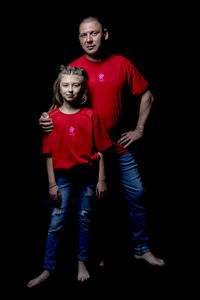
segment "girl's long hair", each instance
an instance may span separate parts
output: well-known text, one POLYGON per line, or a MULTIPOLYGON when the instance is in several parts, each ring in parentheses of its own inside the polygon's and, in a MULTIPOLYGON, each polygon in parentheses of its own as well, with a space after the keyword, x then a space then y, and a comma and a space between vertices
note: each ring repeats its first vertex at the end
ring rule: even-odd
POLYGON ((63 106, 62 105, 64 101, 62 96, 60 92, 60 83, 63 75, 75 75, 79 76, 81 83, 81 92, 80 97, 77 101, 76 103, 76 107, 82 107, 86 105, 86 102, 88 105, 89 95, 89 90, 87 82, 88 76, 87 78, 87 73, 85 69, 81 68, 74 67, 61 65, 60 67, 60 71, 53 85, 53 93, 52 106, 51 106, 49 111, 51 111, 61 106, 63 106))

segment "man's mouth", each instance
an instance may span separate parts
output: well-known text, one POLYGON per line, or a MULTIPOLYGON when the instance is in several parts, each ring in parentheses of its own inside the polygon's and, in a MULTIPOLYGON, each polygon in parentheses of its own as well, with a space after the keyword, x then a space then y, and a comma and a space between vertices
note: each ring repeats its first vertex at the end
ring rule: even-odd
POLYGON ((96 45, 88 45, 87 48, 88 50, 92 50, 95 46, 96 45))

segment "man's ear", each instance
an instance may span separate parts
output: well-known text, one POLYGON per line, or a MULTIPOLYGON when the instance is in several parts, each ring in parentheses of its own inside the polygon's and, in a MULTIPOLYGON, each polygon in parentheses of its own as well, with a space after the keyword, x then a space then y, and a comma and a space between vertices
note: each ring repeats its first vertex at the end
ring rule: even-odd
POLYGON ((104 33, 104 38, 106 41, 109 37, 109 34, 107 29, 104 29, 103 35, 104 33))

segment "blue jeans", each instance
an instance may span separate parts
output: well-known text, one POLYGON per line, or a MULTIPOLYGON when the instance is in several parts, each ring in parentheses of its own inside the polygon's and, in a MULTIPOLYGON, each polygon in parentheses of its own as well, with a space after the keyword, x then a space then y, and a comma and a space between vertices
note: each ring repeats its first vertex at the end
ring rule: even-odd
MULTIPOLYGON (((134 253, 140 255, 146 252, 150 251, 148 244, 149 244, 149 235, 147 234, 146 221, 146 210, 144 204, 144 189, 141 178, 138 168, 137 164, 132 153, 126 154, 116 154, 112 155, 112 163, 114 168, 118 167, 117 168, 117 176, 119 176, 120 184, 121 185, 123 198, 127 199, 128 207, 128 215, 130 224, 131 234, 131 238, 133 245, 134 253)), ((111 169, 111 175, 112 175, 114 169, 111 169)))
POLYGON ((78 179, 78 175, 72 178, 72 176, 68 176, 67 171, 64 177, 63 173, 61 178, 59 175, 57 178, 57 184, 61 194, 61 203, 59 207, 53 205, 52 209, 50 225, 49 227, 46 246, 46 250, 43 264, 44 270, 54 270, 56 266, 56 252, 60 238, 60 234, 63 227, 69 211, 69 207, 72 200, 77 199, 78 214, 79 234, 79 241, 78 260, 87 261, 88 259, 88 250, 90 229, 91 217, 91 200, 95 195, 95 191, 96 185, 93 183, 87 183, 83 180, 82 184, 78 179))

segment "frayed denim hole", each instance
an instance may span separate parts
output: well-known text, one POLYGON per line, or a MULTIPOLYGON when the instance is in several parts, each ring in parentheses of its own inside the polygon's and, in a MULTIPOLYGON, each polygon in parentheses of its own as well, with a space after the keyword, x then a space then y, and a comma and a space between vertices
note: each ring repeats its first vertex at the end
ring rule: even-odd
POLYGON ((90 217, 91 211, 86 209, 82 209, 79 214, 79 222, 83 224, 83 223, 88 224, 92 223, 91 222, 90 217))
POLYGON ((62 209, 60 208, 54 207, 52 214, 53 215, 61 215, 62 213, 62 209))
POLYGON ((92 197, 90 196, 94 196, 95 193, 93 188, 89 187, 87 187, 87 192, 86 190, 85 196, 92 197))

